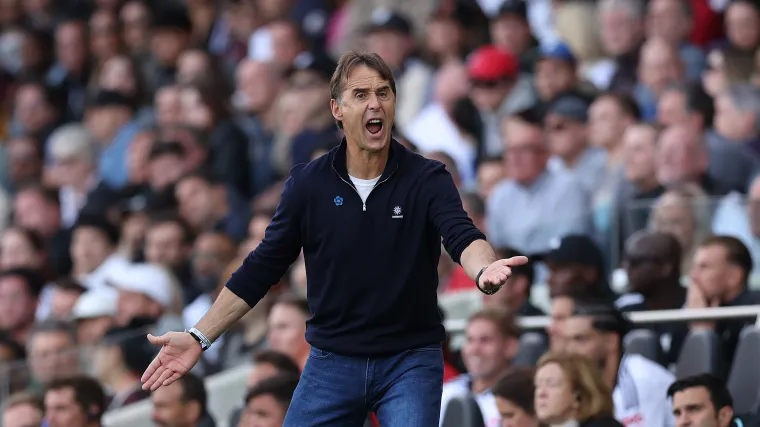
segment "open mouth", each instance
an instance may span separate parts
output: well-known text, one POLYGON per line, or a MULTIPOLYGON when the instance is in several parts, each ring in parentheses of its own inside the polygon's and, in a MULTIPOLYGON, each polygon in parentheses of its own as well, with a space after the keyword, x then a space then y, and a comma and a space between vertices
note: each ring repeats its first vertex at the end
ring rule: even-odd
POLYGON ((381 119, 371 119, 366 123, 365 127, 372 135, 376 135, 382 131, 383 127, 383 123, 381 119))

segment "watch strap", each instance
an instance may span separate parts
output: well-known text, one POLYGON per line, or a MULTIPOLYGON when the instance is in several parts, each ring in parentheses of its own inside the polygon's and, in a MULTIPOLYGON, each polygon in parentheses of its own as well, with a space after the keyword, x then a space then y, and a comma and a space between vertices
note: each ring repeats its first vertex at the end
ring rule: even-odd
POLYGON ((202 332, 195 328, 191 328, 185 332, 189 334, 200 344, 203 351, 205 351, 211 346, 211 342, 202 332))

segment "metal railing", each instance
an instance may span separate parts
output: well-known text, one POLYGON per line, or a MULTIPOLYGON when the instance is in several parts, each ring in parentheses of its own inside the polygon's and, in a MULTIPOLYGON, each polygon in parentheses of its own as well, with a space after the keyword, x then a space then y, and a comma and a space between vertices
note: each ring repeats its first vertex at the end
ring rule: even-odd
MULTIPOLYGON (((628 319, 635 324, 671 323, 676 322, 705 321, 710 321, 727 319, 756 318, 756 325, 760 326, 760 305, 746 306, 721 307, 709 308, 686 309, 633 312, 627 314, 628 319)), ((550 325, 552 319, 548 316, 528 316, 518 318, 518 326, 524 330, 533 330, 544 329, 550 325)), ((467 319, 450 319, 445 322, 446 331, 452 334, 459 334, 463 333, 467 323, 467 319)))

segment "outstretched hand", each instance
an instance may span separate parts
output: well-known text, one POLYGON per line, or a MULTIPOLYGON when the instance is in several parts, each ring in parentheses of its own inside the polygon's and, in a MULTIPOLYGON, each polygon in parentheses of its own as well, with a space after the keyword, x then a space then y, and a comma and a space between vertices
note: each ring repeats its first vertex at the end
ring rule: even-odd
POLYGON ((479 281, 478 286, 487 291, 491 291, 498 290, 505 283, 512 273, 511 267, 519 266, 528 263, 528 258, 524 256, 517 256, 506 259, 501 259, 491 263, 481 275, 479 281))
POLYGON ((168 386, 187 373, 200 359, 202 352, 201 345, 187 332, 169 332, 158 337, 150 334, 147 337, 151 344, 162 346, 160 352, 154 359, 141 377, 142 386, 143 390, 155 391, 162 386, 168 386))

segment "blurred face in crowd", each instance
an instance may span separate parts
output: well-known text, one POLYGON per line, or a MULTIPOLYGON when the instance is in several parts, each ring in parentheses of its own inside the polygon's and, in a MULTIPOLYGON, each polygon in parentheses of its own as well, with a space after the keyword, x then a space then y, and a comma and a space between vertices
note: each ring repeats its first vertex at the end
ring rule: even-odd
POLYGON ((695 252, 691 270, 689 275, 690 281, 690 285, 698 287, 702 292, 708 301, 716 299, 723 302, 726 298, 727 293, 734 289, 743 282, 743 273, 739 267, 728 262, 727 251, 722 245, 713 244, 715 245, 701 246, 695 252))
POLYGON ((601 30, 602 40, 606 53, 611 56, 618 56, 627 53, 632 50, 641 39, 643 25, 641 21, 633 17, 624 9, 608 10, 599 14, 599 18, 601 26, 601 30))
POLYGON ((189 223, 193 228, 201 229, 210 225, 214 217, 214 207, 215 194, 216 189, 209 182, 197 177, 190 177, 180 180, 176 186, 175 195, 179 204, 179 212, 183 219, 189 223))
POLYGON ((118 130, 132 118, 133 114, 131 110, 126 106, 116 105, 108 106, 95 106, 86 110, 85 115, 85 124, 88 129, 97 142, 108 144, 115 135, 118 130))
POLYGON ((158 124, 162 126, 182 125, 182 102, 181 91, 178 86, 168 86, 158 90, 155 97, 156 114, 158 124))
POLYGON ((250 389, 257 385, 264 380, 274 377, 282 373, 277 367, 270 363, 258 363, 253 366, 249 373, 246 384, 246 388, 250 389))
POLYGON ((187 167, 184 156, 177 153, 164 153, 148 161, 148 181, 151 187, 156 190, 162 191, 174 184, 187 172, 187 167))
MULTIPOLYGON (((648 243, 646 236, 633 236, 626 244, 624 266, 628 279, 628 286, 631 291, 648 295, 652 293, 653 288, 658 287, 664 283, 664 279, 672 277, 672 263, 671 266, 667 254, 661 252, 662 247, 653 247, 650 240, 648 243)), ((681 260, 673 260, 678 264, 681 260)))
POLYGON ((641 50, 640 57, 638 75, 641 82, 658 96, 670 85, 682 79, 684 70, 677 50, 662 39, 649 39, 641 50))
POLYGON ((79 290, 61 288, 57 286, 53 288, 51 299, 51 314, 53 318, 63 320, 69 319, 74 306, 81 293, 79 290))
POLYGON ((72 387, 66 387, 46 392, 44 400, 45 406, 45 417, 48 427, 84 427, 88 425, 88 416, 84 409, 77 403, 75 391, 72 387))
POLYGON ((462 358, 467 369, 474 380, 494 380, 508 368, 517 348, 516 338, 504 336, 495 323, 487 319, 474 319, 468 323, 465 333, 466 340, 462 350, 462 358))
POLYGON ((491 21, 490 26, 490 33, 493 44, 501 48, 509 51, 518 56, 522 55, 529 46, 531 41, 531 35, 529 26, 525 19, 513 14, 506 14, 498 17, 491 21))
POLYGON ((668 186, 680 183, 698 182, 707 169, 708 163, 706 148, 695 130, 687 126, 679 125, 665 129, 660 136, 658 144, 657 163, 657 178, 662 185, 668 186))
POLYGON ((103 9, 100 9, 93 14, 89 21, 90 31, 90 49, 93 54, 98 60, 103 61, 118 54, 120 47, 118 28, 118 22, 116 16, 110 12, 103 9))
POLYGON ((0 269, 6 270, 14 268, 31 268, 36 269, 41 267, 44 255, 37 251, 29 240, 25 232, 17 228, 10 228, 5 230, 0 238, 0 269))
POLYGON ((614 346, 616 340, 614 334, 608 333, 603 333, 593 328, 592 318, 585 316, 571 316, 565 320, 562 328, 565 342, 565 350, 571 353, 582 355, 598 363, 602 366, 608 355, 613 354, 616 350, 614 346))
POLYGON ((647 34, 649 38, 660 37, 673 45, 678 45, 686 38, 691 30, 691 23, 690 18, 686 13, 685 7, 680 0, 653 0, 648 3, 647 26, 647 34))
POLYGON ((253 217, 249 223, 248 232, 248 237, 258 241, 262 241, 265 235, 266 228, 268 227, 271 221, 271 217, 266 214, 258 214, 253 216, 253 217))
POLYGON ((572 419, 576 408, 576 400, 574 391, 570 382, 562 368, 557 363, 548 363, 537 370, 535 378, 535 406, 536 416, 539 421, 548 424, 560 424, 572 419))
POLYGON ((235 249, 229 237, 221 233, 204 233, 195 240, 192 257, 192 263, 193 275, 204 291, 210 292, 215 289, 225 269, 235 255, 235 249))
POLYGON ((509 118, 502 121, 502 135, 506 145, 505 153, 506 167, 509 177, 513 179, 522 185, 528 185, 537 179, 545 170, 549 155, 549 151, 540 128, 519 120, 509 118))
POLYGON ((0 279, 0 329, 5 330, 14 330, 23 329, 30 325, 34 322, 34 317, 38 300, 31 292, 25 280, 19 276, 7 276, 0 279))
POLYGON ((673 234, 679 241, 682 247, 685 251, 689 250, 692 246, 697 225, 696 220, 691 201, 677 194, 671 193, 665 193, 658 201, 652 214, 652 223, 654 231, 667 232, 673 234))
POLYGON ((284 353, 299 363, 304 359, 304 354, 308 355, 310 348, 309 344, 305 340, 306 320, 308 319, 298 309, 290 304, 280 303, 274 306, 271 311, 268 319, 269 329, 267 338, 271 349, 284 353))
POLYGON ((18 137, 10 140, 6 143, 7 169, 8 176, 13 183, 18 185, 39 180, 42 173, 42 162, 39 148, 33 139, 25 137, 18 137))
POLYGON ((54 111, 50 105, 46 101, 42 88, 34 84, 27 84, 18 88, 15 95, 14 110, 14 116, 24 130, 30 133, 37 133, 54 121, 54 111))
POLYGON ((185 240, 185 232, 179 223, 171 221, 167 221, 155 224, 148 229, 146 236, 145 255, 148 262, 160 264, 170 268, 178 268, 186 261, 189 249, 186 245, 185 240))
POLYGON ((275 100, 281 86, 281 79, 276 75, 276 71, 271 64, 263 62, 256 62, 248 60, 243 60, 238 66, 236 76, 236 85, 239 91, 238 95, 239 108, 246 112, 253 113, 265 112, 271 107, 275 100))
POLYGON ((624 134, 623 138, 623 142, 625 165, 625 174, 628 181, 640 187, 644 184, 653 181, 652 177, 656 175, 655 159, 656 151, 656 132, 654 128, 647 126, 634 125, 628 128, 624 134))
POLYGON ((368 34, 365 39, 367 51, 377 53, 388 65, 393 71, 401 68, 412 43, 409 36, 396 31, 386 30, 374 31, 368 34))
POLYGON ((51 332, 40 332, 34 334, 28 343, 29 361, 34 379, 40 382, 45 383, 54 379, 66 377, 76 374, 79 370, 78 351, 72 339, 68 333, 60 331, 55 331, 51 332))
POLYGON ((278 21, 269 25, 269 29, 272 40, 272 50, 274 63, 284 68, 291 67, 296 57, 303 51, 303 47, 299 39, 299 35, 294 25, 289 22, 282 21, 278 21))
POLYGON ((676 427, 728 427, 732 425, 733 409, 729 406, 724 407, 717 411, 712 401, 710 393, 706 387, 700 386, 687 388, 679 392, 674 393, 672 400, 673 413, 676 423, 676 427))
POLYGON ((565 338, 563 326, 566 319, 572 316, 574 309, 574 303, 571 297, 564 296, 558 296, 551 299, 551 309, 550 313, 551 317, 551 322, 547 330, 550 340, 550 351, 565 351, 565 338))
POLYGON ((201 417, 202 409, 197 401, 191 401, 185 402, 183 398, 183 386, 181 381, 176 381, 170 385, 161 387, 152 393, 153 408, 152 419, 155 424, 159 427, 193 427, 201 417))
POLYGON ((726 34, 731 44, 740 49, 745 50, 752 50, 756 48, 760 39, 760 14, 757 9, 747 2, 733 2, 728 7, 725 14, 725 20, 726 34))
POLYGON ((138 317, 144 317, 152 319, 158 319, 164 310, 160 304, 142 293, 120 289, 117 304, 117 310, 116 323, 121 326, 128 325, 131 320, 138 317))
POLYGON ((27 403, 20 403, 7 408, 3 411, 2 418, 2 425, 5 427, 35 427, 40 426, 43 420, 43 414, 41 410, 33 404, 27 403))
POLYGON ((167 28, 157 28, 152 31, 150 43, 151 52, 161 65, 168 67, 172 67, 176 65, 181 54, 186 49, 189 42, 189 33, 179 29, 167 28))
POLYGON ((148 40, 150 16, 150 12, 144 3, 140 1, 128 1, 122 8, 120 14, 120 18, 123 30, 122 35, 128 49, 133 52, 142 52, 147 48, 148 40))
POLYGON ((114 91, 121 93, 128 96, 132 96, 136 94, 137 90, 137 85, 135 73, 133 66, 128 57, 119 55, 108 59, 103 65, 99 78, 99 88, 114 91))
POLYGON ((68 72, 78 73, 84 71, 88 54, 86 37, 84 24, 77 22, 68 22, 56 28, 56 55, 59 62, 68 72))
POLYGON ((189 87, 181 89, 180 98, 181 106, 182 124, 192 127, 199 130, 211 130, 214 120, 212 111, 205 103, 200 92, 197 88, 189 87))
POLYGON ((434 17, 428 24, 426 30, 426 45, 430 52, 439 57, 445 57, 451 54, 453 50, 457 49, 462 44, 462 31, 458 24, 452 19, 448 17, 434 17))
POLYGON ((270 394, 263 394, 253 397, 246 405, 242 415, 241 424, 250 427, 279 427, 283 425, 286 413, 288 408, 277 400, 270 394))
POLYGON ((92 360, 93 369, 95 377, 103 381, 114 376, 118 372, 119 374, 123 367, 123 355, 120 346, 110 342, 106 343, 100 343, 95 348, 92 360))
POLYGON ((527 413, 524 409, 512 402, 499 396, 495 396, 495 403, 501 417, 501 427, 537 427, 538 423, 534 416, 527 413))
POLYGON ((0 26, 9 27, 12 23, 16 23, 21 17, 21 9, 19 0, 0 0, 0 26))
POLYGON ((155 135, 149 131, 139 133, 135 136, 130 145, 127 154, 127 164, 129 172, 129 179, 131 183, 140 184, 146 183, 149 177, 148 157, 155 139, 155 135))
POLYGON ((570 168, 581 153, 587 148, 587 135, 585 123, 580 122, 566 118, 556 114, 550 113, 545 120, 545 132, 551 153, 566 162, 570 168))
POLYGON ((751 139, 755 137, 756 118, 751 111, 743 111, 737 108, 729 95, 725 92, 717 97, 715 107, 714 127, 718 134, 734 142, 743 142, 751 139))
POLYGON ((113 245, 103 231, 97 228, 84 226, 85 227, 78 227, 73 231, 70 249, 74 270, 78 274, 87 274, 93 271, 104 262, 106 258, 112 254, 114 249, 113 245))
POLYGON ((671 126, 679 124, 689 124, 690 117, 686 102, 686 95, 679 90, 666 90, 659 98, 657 106, 657 123, 664 126, 671 126))
POLYGON ((194 50, 188 50, 182 53, 178 60, 177 67, 177 82, 180 84, 187 84, 195 82, 201 79, 206 75, 210 74, 210 69, 209 58, 202 51, 193 49, 194 50))
POLYGON ((100 316, 100 317, 81 319, 77 321, 77 342, 81 345, 93 344, 99 341, 112 326, 114 326, 115 321, 113 317, 109 316, 100 316))
POLYGON ((554 59, 545 58, 537 61, 535 71, 534 82, 539 98, 543 101, 548 101, 554 98, 561 93, 571 89, 576 82, 576 73, 573 65, 567 61, 554 59))
POLYGON ((487 161, 481 162, 476 171, 476 177, 479 196, 484 200, 487 200, 490 193, 494 186, 506 177, 506 172, 503 163, 497 160, 498 161, 487 161))
POLYGON ((85 182, 92 177, 94 166, 87 155, 73 155, 56 157, 55 156, 53 168, 55 178, 60 185, 78 186, 85 182))
POLYGON ((513 85, 513 80, 504 78, 506 79, 491 81, 471 80, 470 98, 479 111, 486 112, 496 112, 512 89, 513 85))
POLYGON ((342 121, 344 130, 350 144, 355 144, 359 150, 371 153, 377 153, 389 146, 391 135, 391 128, 395 118, 396 96, 391 89, 389 81, 382 78, 378 71, 363 65, 356 66, 342 84, 340 98, 336 100, 331 100, 331 108, 333 116, 336 120, 342 121), (370 124, 370 120, 380 120, 382 125, 370 124))
POLYGON ((466 96, 469 92, 469 82, 466 68, 463 64, 455 63, 450 63, 441 66, 436 77, 435 88, 435 95, 436 101, 440 103, 446 111, 452 112, 456 101, 466 96))
POLYGON ((754 178, 748 192, 747 208, 750 230, 754 236, 760 236, 760 179, 754 178))
POLYGON ((728 85, 725 67, 725 55, 721 50, 715 49, 708 53, 706 60, 707 60, 707 66, 702 75, 702 85, 705 92, 715 99, 717 97, 724 92, 728 85))
POLYGON ((14 225, 33 230, 48 238, 58 231, 60 224, 60 210, 58 206, 46 200, 44 196, 37 190, 30 189, 16 194, 14 201, 14 225))
POLYGON ((559 295, 567 294, 571 289, 580 287, 589 288, 593 287, 599 278, 599 274, 594 267, 576 264, 547 262, 550 272, 547 282, 552 297, 559 295))
POLYGON ((607 150, 611 150, 621 145, 621 140, 626 130, 634 121, 624 113, 617 101, 611 97, 607 96, 603 96, 596 99, 589 108, 588 113, 588 130, 587 134, 589 145, 607 150))

